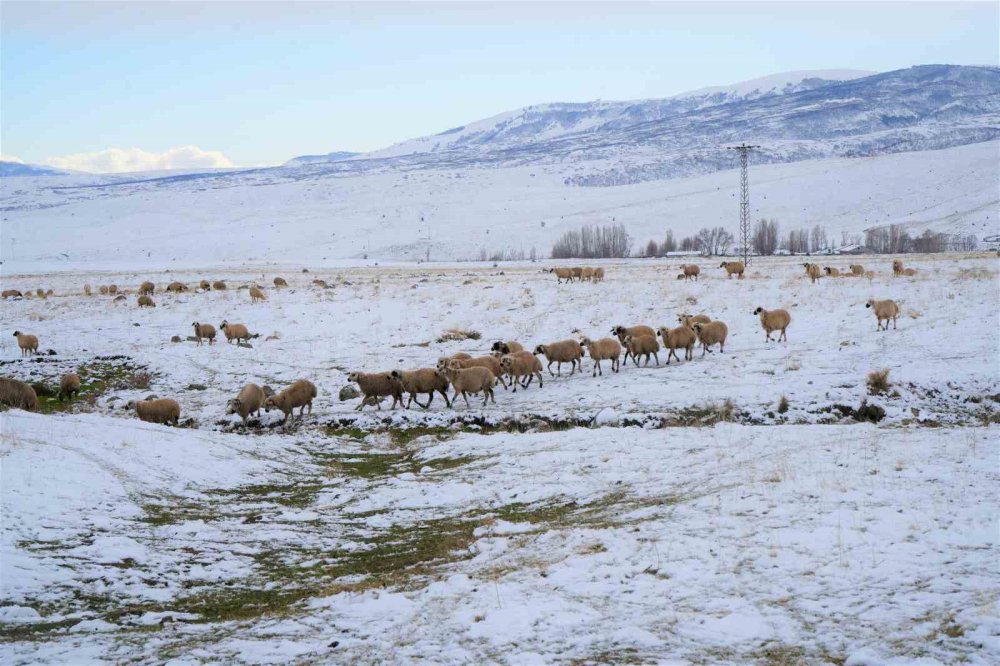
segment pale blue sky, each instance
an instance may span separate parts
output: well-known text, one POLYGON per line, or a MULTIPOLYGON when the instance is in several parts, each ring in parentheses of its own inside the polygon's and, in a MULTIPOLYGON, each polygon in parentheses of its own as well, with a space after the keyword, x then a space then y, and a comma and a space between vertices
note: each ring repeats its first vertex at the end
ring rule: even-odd
POLYGON ((996 2, 976 3, 613 3, 297 3, 49 3, 4 1, 0 6, 0 146, 2 154, 40 163, 71 154, 133 148, 157 154, 182 145, 220 152, 237 165, 274 164, 299 154, 379 148, 407 138, 433 133, 517 107, 541 102, 659 97, 796 69, 863 69, 885 71, 921 63, 1000 64, 1000 11, 996 2))

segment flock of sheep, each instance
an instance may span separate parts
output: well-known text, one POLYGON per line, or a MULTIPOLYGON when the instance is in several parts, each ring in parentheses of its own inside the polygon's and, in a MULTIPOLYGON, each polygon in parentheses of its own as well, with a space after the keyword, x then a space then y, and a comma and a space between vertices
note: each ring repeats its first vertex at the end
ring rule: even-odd
MULTIPOLYGON (((648 365, 651 357, 658 366, 660 350, 667 350, 666 365, 673 359, 681 361, 678 351, 683 350, 685 362, 693 360, 695 346, 701 346, 703 358, 716 344, 723 353, 728 331, 727 325, 704 314, 678 314, 676 327, 616 326, 609 331, 614 337, 570 339, 538 345, 530 352, 517 341, 495 341, 488 353, 475 357, 465 353, 439 358, 435 367, 407 371, 395 370, 374 373, 350 372, 348 381, 358 385, 363 398, 356 410, 372 405, 380 410, 383 399, 391 397, 393 410, 399 405, 408 408, 413 402, 427 410, 437 392, 452 409, 460 395, 469 407, 469 395, 482 394, 483 404, 496 403, 494 389, 499 382, 505 390, 527 389, 535 379, 543 387, 542 358, 551 377, 561 376, 561 365, 570 364, 570 375, 583 370, 583 360, 588 354, 592 360, 592 376, 603 375, 602 361, 608 361, 612 372, 619 372, 622 361, 648 365), (427 403, 420 402, 419 395, 427 393, 427 403), (404 406, 403 394, 409 394, 404 406)), ((300 418, 318 393, 314 383, 301 378, 279 393, 253 383, 246 384, 235 398, 228 401, 226 413, 239 415, 245 427, 250 416, 273 408, 282 411, 285 423, 298 407, 300 418)), ((142 421, 178 424, 181 412, 180 403, 168 397, 136 402, 136 414, 142 421)), ((27 410, 38 409, 37 395, 30 385, 14 379, 0 378, 0 403, 27 410)), ((753 312, 759 319, 766 341, 786 342, 791 316, 786 310, 757 307, 753 312)), ((889 320, 895 329, 900 307, 893 300, 869 300, 865 305, 875 313, 878 331, 888 330, 889 320)), ((603 268, 546 268, 561 281, 600 281, 605 277, 603 268)), ((247 325, 223 321, 220 326, 228 342, 247 341, 251 337, 247 325)), ((58 398, 71 399, 80 393, 81 379, 75 372, 62 376, 58 398)), ((39 337, 14 331, 22 357, 38 353, 39 337)), ((215 342, 216 328, 210 324, 193 322, 194 336, 198 344, 215 342)), ((139 307, 156 307, 151 298, 156 286, 147 280, 139 286, 139 307)), ((859 265, 851 265, 849 274, 828 266, 825 271, 826 276, 874 276, 859 265)), ((743 262, 722 262, 728 277, 744 278, 743 262)), ((684 264, 677 279, 698 279, 700 268, 693 264, 684 264)), ((915 276, 916 270, 904 268, 899 259, 891 264, 895 276, 915 276)), ((225 282, 202 280, 200 290, 226 290, 225 282)), ((820 275, 818 264, 804 263, 806 275, 814 282, 820 275)), ((263 291, 256 285, 249 286, 252 303, 266 299, 263 291)), ((165 288, 169 292, 188 292, 189 286, 174 281, 165 288)), ((99 292, 124 298, 115 285, 101 286, 99 292)), ((22 298, 18 290, 5 290, 2 297, 22 298)), ((275 277, 274 287, 288 287, 286 279, 275 277)), ((43 298, 53 293, 38 289, 38 295, 43 298)), ((86 285, 83 292, 89 296, 93 291, 86 285)))

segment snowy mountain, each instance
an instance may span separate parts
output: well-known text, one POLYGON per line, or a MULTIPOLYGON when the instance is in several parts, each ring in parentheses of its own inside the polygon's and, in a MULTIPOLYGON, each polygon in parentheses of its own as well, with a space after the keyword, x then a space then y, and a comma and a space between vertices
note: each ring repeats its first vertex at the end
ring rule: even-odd
POLYGON ((69 175, 73 172, 55 169, 48 167, 12 161, 0 161, 0 178, 9 177, 57 176, 64 175, 69 175))
POLYGON ((298 166, 310 164, 332 162, 338 161, 359 155, 361 153, 346 151, 336 151, 320 155, 304 155, 293 158, 285 162, 283 166, 298 166))

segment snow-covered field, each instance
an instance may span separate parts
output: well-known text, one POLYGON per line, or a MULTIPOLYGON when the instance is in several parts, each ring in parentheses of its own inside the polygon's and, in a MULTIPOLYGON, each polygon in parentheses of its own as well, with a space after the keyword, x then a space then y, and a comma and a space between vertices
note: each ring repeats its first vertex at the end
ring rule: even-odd
POLYGON ((678 261, 607 261, 605 283, 560 285, 537 264, 344 267, 235 265, 169 272, 4 274, 4 289, 53 288, 55 297, 4 302, 0 315, 0 375, 51 385, 68 369, 81 369, 86 391, 70 406, 43 398, 43 414, 0 413, 3 492, 1 655, 5 663, 142 661, 538 663, 996 663, 1000 658, 1000 573, 997 566, 998 455, 997 410, 1000 401, 997 257, 982 255, 903 256, 918 277, 892 278, 887 257, 820 258, 821 265, 865 264, 877 277, 807 281, 798 258, 758 260, 743 281, 726 280, 716 261, 704 260, 698 283, 675 281, 678 261), (494 339, 516 339, 530 345, 581 335, 602 336, 615 324, 674 325, 681 311, 708 314, 730 326, 726 351, 660 367, 624 366, 619 374, 561 376, 513 394, 498 388, 496 406, 447 409, 439 397, 429 410, 353 410, 358 401, 337 400, 348 371, 430 366, 443 354, 486 351, 494 339), (280 387, 303 376, 320 388, 311 416, 284 428, 273 411, 243 429, 224 407, 246 381, 280 387), (243 322, 260 335, 247 347, 169 342, 191 334, 191 322, 243 322), (126 402, 151 394, 178 399, 185 428, 167 428, 138 422, 126 402), (753 309, 786 307, 792 315, 787 344, 766 343, 753 309), (874 297, 900 301, 898 329, 880 333, 864 301, 874 297), (161 294, 167 281, 228 280, 225 292, 161 294), (11 330, 34 333, 54 355, 21 361, 11 330), (253 306, 243 285, 278 275, 291 283, 253 306), (113 283, 133 291, 124 303, 81 295, 81 286, 113 283), (144 278, 157 282, 156 309, 137 310, 134 291, 144 278), (888 367, 889 392, 870 396, 865 375, 888 367), (479 331, 480 340, 436 342, 450 327, 479 331), (862 402, 885 411, 878 423, 857 423, 862 402))

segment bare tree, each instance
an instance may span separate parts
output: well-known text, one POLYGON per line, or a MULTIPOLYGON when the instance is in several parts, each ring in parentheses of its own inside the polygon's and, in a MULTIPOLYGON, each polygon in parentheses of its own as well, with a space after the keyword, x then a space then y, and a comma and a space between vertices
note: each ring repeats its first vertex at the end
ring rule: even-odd
POLYGON ((773 255, 778 245, 778 225, 776 220, 761 219, 757 223, 754 229, 751 246, 756 253, 763 256, 773 255))
POLYGON ((624 225, 616 224, 600 227, 588 225, 576 231, 567 231, 557 240, 552 249, 552 258, 603 258, 626 257, 630 255, 632 246, 632 239, 626 231, 624 225))
POLYGON ((721 255, 725 254, 734 241, 733 235, 722 227, 718 226, 710 229, 706 228, 699 230, 695 237, 695 243, 700 252, 707 255, 721 255))
POLYGON ((650 239, 647 243, 645 250, 645 257, 654 257, 658 256, 659 252, 659 247, 658 243, 654 240, 650 239))
POLYGON ((660 253, 664 254, 677 251, 677 243, 675 240, 672 230, 667 229, 664 240, 660 247, 660 253))
POLYGON ((829 245, 825 229, 821 225, 817 225, 812 229, 811 238, 811 252, 819 252, 828 249, 829 245))

